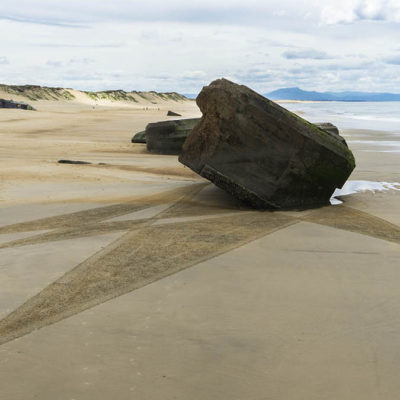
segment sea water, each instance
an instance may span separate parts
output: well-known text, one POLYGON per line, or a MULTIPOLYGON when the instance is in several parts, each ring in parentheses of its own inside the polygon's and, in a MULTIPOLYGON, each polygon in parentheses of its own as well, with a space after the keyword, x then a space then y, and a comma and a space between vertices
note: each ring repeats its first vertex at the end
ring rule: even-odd
POLYGON ((340 129, 363 129, 394 132, 400 135, 400 102, 316 102, 314 103, 281 103, 282 106, 298 114, 311 122, 331 122, 340 129))

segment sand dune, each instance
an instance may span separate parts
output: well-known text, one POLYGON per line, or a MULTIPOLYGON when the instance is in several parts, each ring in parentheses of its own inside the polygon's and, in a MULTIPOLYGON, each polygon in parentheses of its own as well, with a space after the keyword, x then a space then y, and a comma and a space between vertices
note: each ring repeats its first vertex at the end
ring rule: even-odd
POLYGON ((0 85, 0 98, 28 103, 37 109, 44 110, 49 109, 54 110, 58 108, 65 109, 88 106, 92 107, 126 107, 139 109, 144 107, 155 109, 173 107, 193 103, 193 101, 175 92, 161 93, 153 91, 148 92, 136 91, 126 92, 122 90, 114 90, 95 92, 75 90, 73 89, 44 87, 31 85, 18 86, 6 85, 0 85))

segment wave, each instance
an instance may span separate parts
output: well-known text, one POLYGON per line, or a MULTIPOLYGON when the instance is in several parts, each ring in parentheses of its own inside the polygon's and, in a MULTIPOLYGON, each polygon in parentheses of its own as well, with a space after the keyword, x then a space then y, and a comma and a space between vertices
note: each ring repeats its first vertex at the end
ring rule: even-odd
POLYGON ((381 182, 358 180, 352 181, 347 181, 341 189, 336 189, 331 198, 330 201, 332 205, 338 205, 343 203, 338 197, 346 196, 361 192, 371 191, 372 192, 380 192, 389 190, 393 190, 400 191, 400 183, 394 182, 381 182))
POLYGON ((284 104, 294 112, 301 113, 302 116, 312 122, 328 121, 336 124, 341 129, 355 128, 364 129, 396 131, 400 132, 400 102, 386 103, 373 103, 369 102, 361 103, 354 103, 348 102, 344 103, 338 102, 331 102, 327 103, 318 103, 284 104))

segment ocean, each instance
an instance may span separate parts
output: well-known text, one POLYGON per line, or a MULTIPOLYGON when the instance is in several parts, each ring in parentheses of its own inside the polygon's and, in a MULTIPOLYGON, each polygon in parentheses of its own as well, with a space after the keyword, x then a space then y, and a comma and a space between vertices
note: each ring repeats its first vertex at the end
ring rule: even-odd
POLYGON ((394 132, 400 134, 400 102, 321 102, 319 103, 281 103, 282 106, 298 114, 311 122, 330 122, 342 129, 367 129, 394 132))

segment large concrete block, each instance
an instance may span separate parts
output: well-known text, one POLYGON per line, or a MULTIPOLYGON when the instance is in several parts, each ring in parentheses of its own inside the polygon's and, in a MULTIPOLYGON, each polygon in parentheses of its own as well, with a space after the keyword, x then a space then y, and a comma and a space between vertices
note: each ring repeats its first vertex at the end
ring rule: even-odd
POLYGON ((238 85, 222 78, 203 88, 196 101, 203 114, 201 121, 196 125, 184 143, 182 152, 179 159, 182 163, 236 197, 254 207, 277 209, 306 208, 327 204, 334 190, 343 186, 355 166, 355 161, 343 138, 336 133, 326 131, 296 115, 244 86, 238 85))

